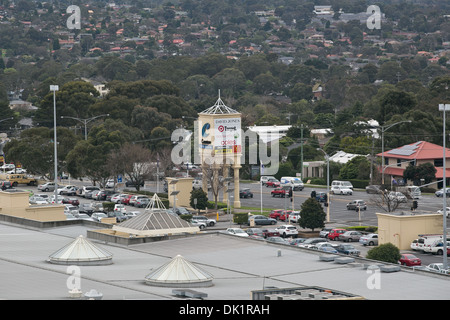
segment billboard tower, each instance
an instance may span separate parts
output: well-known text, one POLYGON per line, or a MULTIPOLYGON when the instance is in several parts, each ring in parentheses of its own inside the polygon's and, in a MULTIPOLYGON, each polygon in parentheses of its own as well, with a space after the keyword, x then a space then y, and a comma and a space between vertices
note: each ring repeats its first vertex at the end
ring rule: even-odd
POLYGON ((228 181, 233 179, 234 185, 234 199, 233 206, 240 209, 239 186, 239 174, 241 155, 241 114, 235 110, 226 106, 221 99, 219 90, 219 97, 214 105, 198 114, 198 125, 199 129, 198 140, 198 153, 201 161, 202 169, 202 188, 206 193, 208 190, 208 180, 207 173, 210 168, 212 172, 212 182, 219 184, 219 177, 218 172, 222 170, 224 182, 224 188, 223 197, 224 201, 228 201, 228 181), (230 168, 233 172, 233 178, 230 177, 230 168))

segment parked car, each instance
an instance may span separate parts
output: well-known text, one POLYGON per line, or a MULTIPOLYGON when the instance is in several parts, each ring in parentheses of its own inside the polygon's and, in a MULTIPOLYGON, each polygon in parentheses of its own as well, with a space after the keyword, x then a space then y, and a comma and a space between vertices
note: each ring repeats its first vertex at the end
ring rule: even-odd
POLYGON ((56 190, 55 189, 55 185, 54 182, 48 182, 41 185, 38 185, 38 190, 41 191, 47 192, 52 191, 56 190))
POLYGON ((142 208, 147 207, 148 204, 150 203, 151 199, 147 197, 143 197, 145 198, 139 198, 135 201, 134 206, 138 208, 142 208))
POLYGON ((109 217, 103 212, 93 212, 91 216, 92 219, 96 221, 101 222, 101 219, 109 217))
POLYGON ((242 198, 253 198, 253 194, 249 188, 245 188, 245 189, 240 190, 239 197, 242 198))
POLYGON ((316 249, 320 251, 331 253, 338 253, 338 252, 333 245, 327 242, 319 242, 321 243, 316 243, 312 248, 312 249, 316 249))
POLYGON ((274 219, 279 220, 280 217, 284 210, 280 209, 275 209, 274 211, 273 209, 269 215, 270 218, 274 219))
POLYGON ((287 245, 290 243, 287 240, 280 237, 274 236, 276 237, 267 237, 266 240, 268 242, 280 244, 284 244, 287 245))
POLYGON ((112 190, 101 190, 100 192, 96 194, 95 199, 95 200, 102 201, 106 201, 108 196, 110 196, 114 194, 115 192, 112 190))
POLYGON ((284 221, 289 221, 289 219, 290 215, 294 212, 291 210, 284 210, 280 216, 279 220, 284 221))
POLYGON ((190 211, 183 207, 176 207, 175 209, 175 213, 178 215, 192 215, 192 213, 190 211))
POLYGON ((199 220, 191 220, 191 222, 190 223, 195 226, 198 226, 200 230, 202 230, 206 228, 208 226, 205 223, 199 220))
POLYGON ((91 204, 87 203, 83 203, 79 205, 78 210, 81 213, 85 213, 89 215, 92 215, 94 211, 94 209, 91 204))
POLYGON ((378 245, 378 234, 372 233, 370 234, 364 235, 359 238, 359 243, 364 245, 364 246, 368 245, 372 246, 373 245, 378 245))
POLYGON ((286 195, 286 190, 282 188, 275 188, 275 189, 271 191, 271 196, 274 197, 285 197, 286 195))
POLYGON ((114 207, 114 212, 122 212, 120 213, 125 214, 127 210, 126 209, 124 205, 122 204, 115 204, 114 207))
POLYGON ((105 183, 105 188, 114 188, 115 184, 114 179, 111 179, 107 180, 106 185, 105 183))
POLYGON ((354 255, 358 256, 360 255, 360 251, 356 249, 353 245, 347 244, 341 244, 337 246, 336 249, 339 253, 350 255, 354 255))
POLYGON ((138 184, 142 187, 144 186, 144 180, 139 181, 135 181, 127 180, 125 183, 126 187, 134 186, 138 184))
POLYGON ((9 181, 1 181, 0 184, 0 188, 1 190, 12 189, 14 188, 11 182, 9 181))
MULTIPOLYGON (((436 240, 432 245, 426 246, 423 247, 423 252, 426 253, 431 253, 437 255, 443 255, 444 251, 444 244, 442 240, 440 239, 438 240, 436 240)), ((446 249, 447 253, 447 257, 450 253, 450 243, 448 240, 447 242, 447 247, 446 249)))
POLYGON ((298 246, 302 243, 308 239, 305 238, 292 238, 294 239, 290 239, 289 242, 290 245, 298 246))
POLYGON ((275 225, 277 222, 277 220, 272 218, 267 217, 263 215, 253 215, 248 218, 248 223, 246 223, 250 226, 253 225, 275 225))
POLYGON ((390 191, 388 195, 388 199, 391 201, 393 201, 405 203, 407 202, 407 198, 406 197, 403 193, 399 192, 390 191))
POLYGON ((347 206, 347 210, 367 210, 367 205, 364 200, 352 200, 351 202, 347 203, 346 208, 347 206))
POLYGON ((319 232, 319 237, 326 238, 327 238, 327 237, 329 233, 333 228, 325 227, 319 232))
POLYGON ((428 265, 427 264, 426 269, 427 271, 431 271, 440 273, 449 274, 450 272, 450 268, 444 269, 443 263, 433 263, 428 265))
POLYGON ((399 260, 399 264, 407 266, 420 266, 421 264, 421 259, 412 254, 401 254, 401 258, 399 260))
POLYGON ((345 242, 359 241, 359 240, 362 235, 362 233, 357 231, 348 231, 340 235, 339 236, 339 240, 341 240, 345 242))
POLYGON ((255 236, 264 238, 264 234, 262 230, 259 228, 248 228, 245 230, 248 235, 251 236, 255 236))
POLYGON ((277 230, 273 229, 261 229, 265 238, 270 237, 280 236, 280 234, 277 230))
POLYGON ((100 188, 96 186, 83 186, 77 190, 77 195, 81 196, 86 198, 86 193, 92 191, 98 190, 99 192, 100 188))
POLYGON ((57 189, 57 193, 60 195, 66 195, 71 196, 75 195, 77 190, 78 190, 78 187, 74 185, 68 185, 57 189))
POLYGON ((206 224, 206 226, 214 226, 216 224, 216 220, 208 218, 209 217, 197 215, 193 215, 191 221, 194 220, 202 222, 206 224))
POLYGON ((125 213, 128 219, 138 216, 138 215, 142 213, 139 211, 130 211, 125 213))
POLYGON ((247 237, 249 236, 243 229, 239 228, 227 228, 226 231, 229 235, 230 234, 243 237, 247 237))
MULTIPOLYGON (((446 207, 446 216, 448 219, 450 211, 450 207, 446 207)), ((437 211, 437 213, 442 215, 444 211, 445 210, 441 209, 437 211)))
POLYGON ((288 216, 287 221, 291 222, 292 223, 298 223, 298 222, 300 218, 300 212, 298 211, 292 211, 294 212, 290 212, 288 216))
POLYGON ((294 237, 294 238, 298 236, 298 230, 295 226, 291 225, 280 225, 282 226, 278 226, 275 230, 279 232, 282 237, 290 237, 290 236, 294 237))
POLYGON ((108 212, 106 215, 111 218, 111 217, 115 217, 118 224, 119 223, 120 223, 128 219, 128 218, 125 214, 120 211, 111 211, 113 212, 108 212))
POLYGON ((115 194, 111 197, 110 201, 116 203, 120 203, 122 197, 127 195, 125 194, 115 194))
POLYGON ((381 186, 377 185, 368 185, 367 187, 366 185, 365 191, 366 189, 366 193, 371 194, 378 194, 382 192, 381 190, 381 186))
POLYGON ((127 194, 127 195, 121 198, 121 203, 124 204, 129 204, 129 202, 131 198, 134 195, 130 194, 127 194))
POLYGON ((327 238, 331 240, 339 240, 339 236, 347 231, 346 229, 340 229, 336 228, 338 229, 333 229, 328 233, 327 238))
POLYGON ((271 178, 267 180, 265 184, 267 188, 268 187, 274 187, 272 188, 280 187, 280 182, 279 180, 274 178, 271 178))
POLYGON ((88 215, 84 213, 78 213, 77 214, 73 214, 77 219, 84 220, 93 221, 95 220, 88 215))
POLYGON ((415 251, 419 249, 419 243, 418 239, 416 239, 412 241, 410 245, 410 248, 415 251))
POLYGON ((323 238, 308 238, 297 246, 307 248, 312 248, 314 246, 318 243, 320 243, 325 242, 323 238))
MULTIPOLYGON (((435 192, 436 197, 443 197, 444 193, 444 189, 443 188, 435 192)), ((450 197, 450 188, 446 188, 445 194, 446 192, 446 197, 450 197)))
POLYGON ((62 199, 62 203, 65 204, 70 204, 74 206, 79 206, 80 204, 78 199, 76 198, 66 198, 66 197, 62 199))
POLYGON ((31 196, 29 199, 29 203, 32 204, 49 204, 49 202, 45 199, 42 197, 35 196, 31 196))
POLYGON ((344 186, 332 186, 331 191, 333 194, 338 195, 351 195, 353 194, 353 190, 348 187, 344 186))

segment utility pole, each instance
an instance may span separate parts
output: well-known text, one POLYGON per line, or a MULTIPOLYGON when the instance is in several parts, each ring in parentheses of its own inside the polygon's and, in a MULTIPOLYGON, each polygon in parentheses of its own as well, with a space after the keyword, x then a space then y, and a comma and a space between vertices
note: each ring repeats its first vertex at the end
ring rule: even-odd
POLYGON ((301 161, 300 165, 301 175, 302 182, 303 180, 303 124, 301 124, 301 161))

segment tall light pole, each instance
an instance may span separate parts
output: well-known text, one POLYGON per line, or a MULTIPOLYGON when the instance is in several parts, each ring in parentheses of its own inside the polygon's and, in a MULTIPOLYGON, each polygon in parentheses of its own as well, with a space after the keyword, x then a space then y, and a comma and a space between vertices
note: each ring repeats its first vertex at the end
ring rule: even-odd
POLYGON ((57 161, 57 143, 56 122, 56 91, 60 90, 58 85, 50 85, 50 91, 53 91, 54 112, 54 186, 55 204, 59 203, 58 202, 57 193, 57 168, 58 170, 57 161))
POLYGON ((382 140, 382 185, 384 185, 384 172, 385 168, 384 159, 384 132, 391 128, 392 127, 398 124, 408 122, 406 123, 410 123, 413 121, 409 120, 404 120, 406 121, 400 121, 392 124, 388 126, 381 126, 382 140))
POLYGON ((93 117, 84 119, 80 118, 73 117, 67 116, 61 116, 61 119, 67 118, 77 120, 83 123, 84 124, 85 134, 85 140, 87 140, 87 123, 89 123, 91 121, 100 117, 109 116, 109 114, 104 114, 93 117))
POLYGON ((329 156, 323 149, 319 148, 316 149, 319 150, 323 152, 325 156, 327 163, 327 198, 326 202, 327 206, 327 222, 330 222, 330 194, 329 189, 330 183, 329 178, 329 156))
POLYGON ((443 267, 445 271, 448 267, 447 256, 447 244, 446 227, 447 229, 446 222, 447 217, 446 208, 446 170, 446 135, 445 131, 446 127, 445 125, 446 117, 446 111, 450 111, 450 104, 439 104, 439 111, 443 111, 443 188, 444 192, 443 193, 443 240, 442 238, 443 244, 443 267))

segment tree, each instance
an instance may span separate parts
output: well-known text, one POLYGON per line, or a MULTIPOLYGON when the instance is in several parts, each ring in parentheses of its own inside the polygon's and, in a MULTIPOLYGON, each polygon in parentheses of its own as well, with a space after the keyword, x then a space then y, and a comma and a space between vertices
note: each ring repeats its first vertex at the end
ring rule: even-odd
POLYGON ((406 169, 404 170, 403 177, 405 179, 413 181, 414 185, 422 185, 421 180, 423 179, 425 184, 428 184, 436 178, 436 173, 437 171, 433 164, 429 163, 424 163, 417 166, 413 165, 410 163, 406 169))
POLYGON ((114 161, 117 172, 123 174, 132 185, 139 191, 145 180, 151 179, 156 170, 154 160, 154 154, 148 149, 140 145, 130 143, 126 143, 117 150, 115 150, 110 153, 108 159, 109 164, 114 161))
POLYGON ((386 243, 378 246, 369 250, 366 256, 367 259, 370 259, 380 261, 397 264, 399 260, 401 257, 399 249, 394 245, 391 243, 386 243))
POLYGON ((303 228, 309 228, 313 231, 317 228, 324 228, 324 222, 326 218, 326 214, 323 209, 321 205, 317 200, 312 198, 307 198, 301 206, 300 218, 298 224, 303 228))
POLYGON ((206 192, 205 192, 201 189, 194 189, 191 191, 190 202, 190 206, 199 210, 203 210, 207 208, 208 202, 208 197, 206 192), (196 198, 196 202, 195 204, 195 200, 196 198))

